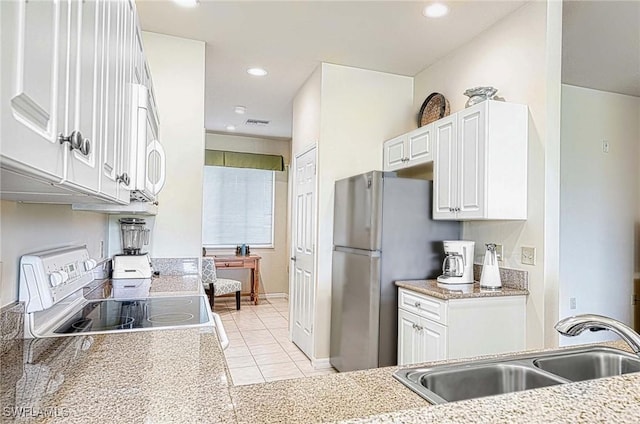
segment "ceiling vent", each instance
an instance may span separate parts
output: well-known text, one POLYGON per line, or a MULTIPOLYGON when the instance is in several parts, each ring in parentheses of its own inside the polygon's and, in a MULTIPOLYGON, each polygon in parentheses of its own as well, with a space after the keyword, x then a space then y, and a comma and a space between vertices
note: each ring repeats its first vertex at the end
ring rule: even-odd
POLYGON ((263 120, 253 119, 249 119, 246 121, 246 125, 255 126, 267 126, 270 122, 271 121, 263 120))

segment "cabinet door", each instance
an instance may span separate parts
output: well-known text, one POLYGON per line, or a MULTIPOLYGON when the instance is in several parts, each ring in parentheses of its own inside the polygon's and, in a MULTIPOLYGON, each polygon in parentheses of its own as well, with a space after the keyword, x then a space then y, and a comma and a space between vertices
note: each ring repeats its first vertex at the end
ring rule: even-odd
POLYGON ((418 363, 422 361, 421 354, 422 344, 421 335, 417 329, 420 323, 420 317, 402 309, 398 309, 398 365, 408 365, 418 363))
POLYGON ((408 155, 408 161, 407 165, 411 166, 428 162, 433 160, 432 140, 433 128, 433 124, 429 124, 413 131, 407 135, 408 155))
POLYGON ((68 156, 66 175, 67 182, 91 192, 97 192, 99 188, 99 127, 97 102, 100 87, 98 77, 99 66, 102 58, 99 49, 99 44, 102 28, 100 3, 104 0, 88 0, 80 2, 68 2, 71 20, 68 45, 69 51, 67 63, 68 71, 67 91, 68 95, 65 107, 66 114, 65 125, 65 134, 69 134, 74 131, 78 131, 84 140, 83 150, 77 149, 72 150, 68 156))
POLYGON ((421 318, 418 329, 420 336, 420 346, 419 350, 420 354, 420 361, 423 362, 434 361, 447 359, 447 328, 444 326, 427 319, 421 318))
POLYGON ((120 50, 119 59, 120 106, 119 111, 119 130, 121 144, 117 158, 117 173, 128 177, 125 181, 121 181, 118 187, 118 200, 122 203, 128 203, 130 199, 130 188, 129 183, 133 178, 132 157, 132 153, 131 149, 133 140, 131 110, 131 85, 133 81, 134 63, 134 41, 135 17, 132 3, 128 1, 121 2, 121 24, 119 34, 120 39, 119 46, 120 50))
POLYGON ((403 168, 405 166, 406 158, 406 135, 405 135, 389 140, 384 143, 383 152, 384 159, 383 170, 386 171, 391 171, 403 168))
POLYGON ((485 210, 484 206, 485 194, 485 153, 486 131, 486 107, 488 103, 485 102, 458 113, 458 205, 459 209, 457 217, 462 219, 477 218, 483 218, 485 210))
POLYGON ((100 102, 101 111, 100 118, 101 123, 100 128, 101 135, 100 146, 100 193, 113 200, 117 198, 119 184, 116 163, 116 159, 121 143, 116 133, 116 114, 118 106, 117 62, 118 56, 118 42, 117 38, 120 4, 116 2, 106 1, 102 4, 104 22, 102 46, 102 54, 100 102))
POLYGON ((455 210, 457 206, 456 198, 457 194, 456 190, 458 166, 456 161, 457 155, 457 115, 453 115, 439 120, 434 123, 434 169, 433 173, 434 181, 433 208, 433 219, 455 219, 455 210))
POLYGON ((60 66, 65 60, 67 50, 63 42, 67 16, 61 2, 45 1, 22 1, 13 2, 2 2, 2 45, 3 49, 2 96, 2 138, 1 155, 2 165, 38 176, 52 182, 59 182, 63 179, 66 150, 58 140, 59 105, 58 100, 63 93, 59 93, 58 78, 60 66))

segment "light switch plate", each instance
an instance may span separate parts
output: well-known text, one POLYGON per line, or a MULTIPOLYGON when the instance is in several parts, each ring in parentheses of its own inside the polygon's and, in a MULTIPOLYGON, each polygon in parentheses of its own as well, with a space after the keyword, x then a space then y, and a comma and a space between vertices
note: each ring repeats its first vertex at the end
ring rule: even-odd
POLYGON ((536 265, 536 251, 535 247, 527 247, 523 246, 521 249, 521 263, 523 264, 532 265, 536 265))

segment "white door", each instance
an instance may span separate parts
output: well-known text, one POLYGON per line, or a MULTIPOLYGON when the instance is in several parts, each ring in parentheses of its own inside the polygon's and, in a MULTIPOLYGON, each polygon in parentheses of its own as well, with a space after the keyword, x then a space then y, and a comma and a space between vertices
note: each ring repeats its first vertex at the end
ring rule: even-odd
POLYGON ((423 163, 426 163, 433 160, 432 140, 433 124, 429 124, 409 133, 408 138, 408 165, 410 166, 423 163))
POLYGON ((68 156, 66 175, 66 180, 91 192, 97 192, 99 188, 99 168, 98 164, 99 140, 99 123, 97 119, 97 105, 99 85, 98 72, 99 60, 102 59, 98 49, 102 28, 100 4, 103 0, 93 0, 81 2, 70 2, 68 6, 71 18, 68 35, 69 54, 66 63, 66 67, 69 77, 67 81, 67 90, 68 96, 65 103, 66 118, 63 133, 68 134, 74 131, 79 131, 83 141, 80 149, 74 149, 68 156))
POLYGON ((427 362, 447 359, 447 327, 429 320, 422 318, 420 323, 417 328, 421 342, 420 353, 420 362, 427 362))
POLYGON ((403 168, 405 166, 406 158, 406 137, 405 135, 386 141, 383 146, 383 155, 384 159, 383 168, 384 171, 391 171, 403 168))
POLYGON ((455 218, 455 209, 457 206, 456 196, 457 170, 457 151, 456 114, 437 121, 434 128, 435 155, 434 162, 434 180, 433 219, 451 219, 455 218))
POLYGON ((101 132, 100 139, 100 165, 101 169, 100 184, 100 192, 110 198, 116 199, 118 194, 119 178, 116 161, 117 155, 121 146, 121 140, 116 133, 116 113, 119 107, 118 90, 117 60, 119 52, 117 35, 120 15, 119 16, 120 3, 106 1, 100 6, 103 11, 104 26, 101 47, 102 61, 100 71, 100 82, 101 86, 100 95, 100 128, 101 132))
POLYGON ((458 200, 459 208, 457 218, 480 218, 484 217, 485 174, 486 109, 486 104, 471 108, 459 113, 458 128, 458 200))
POLYGON ((398 365, 402 366, 423 362, 420 355, 422 347, 422 344, 420 334, 417 329, 420 322, 420 317, 399 308, 398 313, 398 365))
POLYGON ((292 340, 308 357, 312 358, 315 285, 315 273, 314 269, 315 247, 316 177, 316 147, 295 158, 294 181, 293 248, 292 265, 291 304, 292 340))
POLYGON ((11 134, 12 141, 2 143, 2 159, 4 163, 28 172, 34 172, 52 182, 59 182, 63 179, 66 150, 59 142, 58 135, 60 130, 58 126, 59 118, 58 99, 64 96, 65 85, 58 86, 58 77, 67 54, 66 37, 68 16, 67 11, 68 4, 50 1, 2 2, 3 63, 2 82, 3 88, 2 111, 3 134, 11 134))

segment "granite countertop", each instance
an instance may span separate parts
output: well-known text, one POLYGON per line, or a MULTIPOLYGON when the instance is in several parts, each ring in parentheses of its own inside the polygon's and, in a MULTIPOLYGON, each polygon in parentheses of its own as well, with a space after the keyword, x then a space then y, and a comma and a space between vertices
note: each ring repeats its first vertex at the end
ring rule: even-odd
MULTIPOLYGON (((0 400, 3 420, 11 420, 15 415, 13 407, 23 408, 20 421, 80 423, 93 422, 120 422, 303 423, 348 421, 353 423, 398 422, 480 422, 493 423, 572 422, 636 422, 640 414, 640 373, 605 379, 568 384, 512 394, 432 406, 391 377, 397 367, 391 367, 242 386, 233 386, 214 327, 165 330, 13 341, 2 356, 0 400)), ((170 293, 173 286, 179 292, 200 291, 200 280, 194 276, 154 280, 154 293, 170 293)), ((613 347, 624 348, 623 342, 614 342, 613 347)))
POLYGON ((529 295, 529 290, 522 288, 503 287, 499 289, 484 289, 480 287, 479 283, 474 283, 470 291, 465 292, 460 288, 446 288, 439 286, 437 280, 408 280, 406 281, 395 281, 396 286, 400 287, 430 296, 445 300, 468 298, 489 297, 512 296, 520 296, 529 295))

